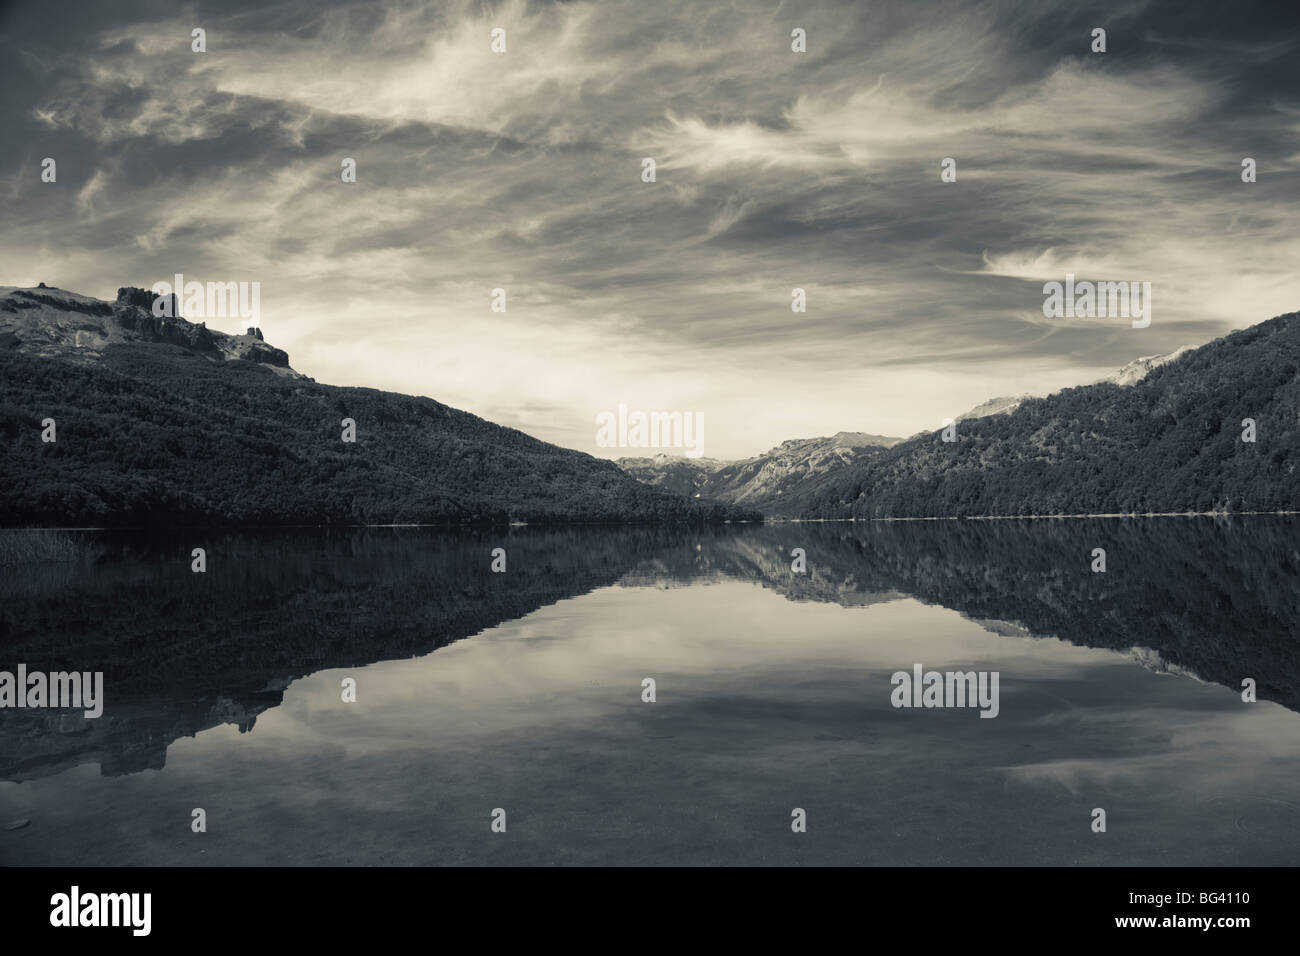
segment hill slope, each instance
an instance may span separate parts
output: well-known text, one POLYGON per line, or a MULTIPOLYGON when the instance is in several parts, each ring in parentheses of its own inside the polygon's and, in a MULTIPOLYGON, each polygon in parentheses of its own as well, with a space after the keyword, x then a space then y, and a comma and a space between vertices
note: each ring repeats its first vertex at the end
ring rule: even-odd
POLYGON ((1300 510, 1300 313, 1291 313, 1234 333, 1157 365, 1130 386, 1107 382, 1065 390, 1045 398, 1027 398, 1010 413, 960 422, 956 442, 942 442, 940 432, 919 435, 847 470, 800 512, 803 517, 921 517, 930 516, 1300 510), (1243 418, 1256 421, 1257 441, 1243 442, 1243 418))
POLYGON ((428 399, 370 389, 323 386, 292 371, 285 353, 262 342, 259 333, 231 337, 179 319, 157 319, 148 308, 153 294, 137 289, 120 289, 117 302, 109 303, 52 289, 12 290, 0 301, 0 525, 253 524, 433 522, 715 520, 740 514, 647 488, 607 461, 551 445, 428 399), (341 420, 356 421, 356 442, 343 442, 341 420), (55 420, 57 441, 43 443, 41 422, 55 420))

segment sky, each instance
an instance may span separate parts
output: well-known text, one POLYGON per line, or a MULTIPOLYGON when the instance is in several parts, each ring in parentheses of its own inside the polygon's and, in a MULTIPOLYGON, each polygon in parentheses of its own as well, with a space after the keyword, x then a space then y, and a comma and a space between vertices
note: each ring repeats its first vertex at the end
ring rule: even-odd
MULTIPOLYGON (((998 395, 1041 394, 1097 380, 1135 358, 1200 344, 1300 306, 1300 9, 1289 3, 986 3, 473 2, 95 3, 0 2, 0 285, 49 285, 111 300, 120 286, 151 287, 179 272, 197 282, 259 282, 261 332, 300 371, 326 384, 366 386, 431 397, 552 442, 608 458, 657 452, 597 446, 596 416, 619 409, 688 412, 703 421, 703 454, 728 460, 757 454, 786 440, 852 430, 907 437, 998 395), (1081 279, 1151 282, 1151 325, 1135 329, 1127 318, 1045 318, 1043 284, 1081 279), (57 181, 41 182, 45 157, 57 160, 57 181), (792 289, 804 289, 807 312, 792 312, 792 289), (1256 182, 1241 181, 1245 157, 1256 160, 1256 182), (342 181, 343 159, 356 160, 356 182, 342 181), (1106 52, 1092 52, 1094 28, 1105 29, 1106 52), (205 30, 206 52, 192 51, 193 29, 205 30), (943 159, 955 159, 956 181, 942 181, 943 159), (794 29, 806 31, 806 53, 792 50, 794 29), (493 311, 493 289, 505 289, 505 312, 493 311), (492 51, 495 28, 505 30, 505 52, 492 51), (643 182, 644 159, 655 160, 655 182, 643 182)), ((237 334, 246 324, 236 316, 204 321, 237 334)))

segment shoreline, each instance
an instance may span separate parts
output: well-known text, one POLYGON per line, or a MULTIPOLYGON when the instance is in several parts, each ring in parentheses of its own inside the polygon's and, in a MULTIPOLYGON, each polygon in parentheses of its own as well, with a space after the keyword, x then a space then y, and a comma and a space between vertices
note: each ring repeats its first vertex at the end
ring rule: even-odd
POLYGON ((74 526, 0 527, 0 533, 41 532, 183 531, 188 530, 219 531, 398 528, 435 528, 447 530, 486 530, 494 528, 655 527, 710 527, 740 525, 946 521, 1061 520, 1157 518, 1226 518, 1300 515, 1300 511, 1258 511, 1236 512, 1194 512, 1067 513, 1043 515, 998 515, 819 518, 789 518, 773 516, 755 520, 730 520, 706 523, 625 521, 603 522, 537 522, 515 521, 499 524, 394 523, 255 525, 99 526, 74 526))

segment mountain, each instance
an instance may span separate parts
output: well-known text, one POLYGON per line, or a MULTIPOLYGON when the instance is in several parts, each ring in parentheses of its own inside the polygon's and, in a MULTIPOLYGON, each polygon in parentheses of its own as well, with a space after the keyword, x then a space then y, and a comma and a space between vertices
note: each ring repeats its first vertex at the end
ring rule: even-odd
POLYGON ((742 512, 686 499, 644 486, 609 461, 551 445, 427 398, 319 384, 291 369, 286 353, 263 342, 259 331, 234 337, 182 319, 153 316, 154 292, 124 287, 112 303, 52 288, 0 288, 0 431, 5 447, 0 463, 0 525, 271 524, 372 523, 493 523, 509 521, 713 521, 747 516, 742 512), (355 421, 355 442, 343 441, 343 419, 355 421), (54 442, 41 440, 48 419, 54 420, 54 442))
POLYGON ((890 447, 904 440, 898 437, 883 436, 862 432, 847 432, 841 431, 832 436, 807 439, 790 439, 759 457, 768 458, 783 455, 792 455, 811 459, 822 456, 836 456, 851 459, 853 454, 844 454, 858 448, 871 447, 890 447))
POLYGON ((728 464, 727 462, 708 458, 690 458, 660 453, 652 457, 620 458, 615 463, 628 474, 645 484, 667 492, 693 498, 701 496, 701 490, 706 486, 709 475, 728 464))
MULTIPOLYGON (((1233 390, 1261 409, 1274 401, 1252 383, 1253 368, 1237 352, 1252 341, 1243 331, 1198 350, 1187 345, 1169 353, 1138 358, 1092 386, 1068 390, 1042 399, 1027 395, 993 398, 957 417, 959 440, 1005 431, 997 424, 1029 405, 1039 412, 1018 422, 1041 422, 1042 407, 1073 409, 1078 402, 1112 403, 1116 409, 1091 416, 1096 435, 1083 436, 1074 431, 1089 415, 1054 424, 1066 451, 1036 433, 1002 438, 995 449, 976 453, 971 446, 958 455, 935 453, 939 432, 925 432, 905 440, 845 431, 830 438, 790 440, 764 454, 735 464, 662 456, 651 459, 619 459, 619 465, 645 483, 704 500, 750 506, 770 517, 820 518, 1092 513, 1139 510, 1160 511, 1252 510, 1244 502, 1254 501, 1260 510, 1277 510, 1279 501, 1297 501, 1279 484, 1286 476, 1245 460, 1232 466, 1242 474, 1220 483, 1211 464, 1181 460, 1198 455, 1185 429, 1145 453, 1125 441, 1145 442, 1150 430, 1150 393, 1140 387, 1158 370, 1171 370, 1172 378, 1156 377, 1178 391, 1178 409, 1193 401, 1209 429, 1213 421, 1228 439, 1235 433, 1221 414, 1245 399, 1230 397, 1233 390), (1163 485, 1168 479, 1145 457, 1191 468, 1197 487, 1143 494, 1116 463, 1122 459, 1151 472, 1152 482, 1163 485), (1225 385, 1208 403, 1194 399, 1197 386, 1187 356, 1204 353, 1230 363, 1236 386, 1225 385), (1073 482, 1058 475, 1057 467, 1084 467, 1090 474, 1073 482), (1030 488, 1040 478, 1061 486, 1059 492, 1030 488)), ((1276 333, 1293 359, 1296 333, 1284 315, 1256 329, 1283 327, 1276 333)), ((1274 423, 1283 429, 1273 437, 1285 443, 1294 433, 1284 399, 1274 423)), ((1219 440, 1214 454, 1228 457, 1237 451, 1219 440)), ((1269 373, 1281 381, 1289 358, 1269 373)), ((1271 444, 1274 456, 1292 452, 1271 444)))
POLYGON ((805 502, 828 479, 852 463, 898 443, 903 439, 858 432, 838 432, 835 436, 789 440, 758 456, 738 462, 726 462, 661 455, 650 458, 622 458, 616 463, 629 474, 648 485, 708 501, 750 507, 771 513, 784 512, 805 502))
MULTIPOLYGON (((665 455, 648 458, 622 458, 616 463, 635 478, 652 487, 708 501, 745 504, 773 517, 796 517, 819 512, 824 505, 825 495, 837 476, 847 474, 853 464, 877 456, 877 449, 890 448, 906 440, 857 432, 841 432, 829 438, 789 440, 763 454, 744 461, 732 463, 665 455)), ((1101 381, 1126 386, 1136 384, 1154 369, 1180 357, 1192 348, 1185 346, 1171 353, 1138 358, 1101 381)), ((990 399, 956 417, 958 423, 1011 413, 1034 396, 1024 394, 990 399)))
POLYGON ((801 517, 861 518, 1300 510, 1300 313, 1291 313, 1231 334, 1199 348, 1174 353, 1162 362, 1145 359, 1145 374, 1065 390, 1044 398, 1027 398, 1010 413, 961 421, 954 441, 944 442, 940 432, 921 434, 843 470, 800 513, 801 517), (1255 421, 1254 441, 1244 440, 1246 418, 1255 421))

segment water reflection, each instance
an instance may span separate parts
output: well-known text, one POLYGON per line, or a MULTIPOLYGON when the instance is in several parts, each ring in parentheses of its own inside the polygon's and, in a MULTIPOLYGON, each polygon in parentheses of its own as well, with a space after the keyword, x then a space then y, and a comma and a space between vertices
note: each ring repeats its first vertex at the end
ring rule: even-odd
POLYGON ((97 722, 26 710, 0 713, 0 778, 5 817, 38 816, 47 842, 6 835, 0 850, 10 862, 76 862, 50 829, 106 862, 702 862, 1294 862, 1300 802, 1295 520, 1252 519, 771 525, 713 530, 615 528, 450 534, 411 529, 234 535, 202 541, 100 535, 98 560, 74 580, 29 570, 4 579, 0 665, 105 671, 109 701, 97 722), (981 721, 973 711, 899 711, 889 707, 889 673, 912 664, 1002 672, 1001 716, 981 721), (204 804, 215 823, 201 855, 187 838, 189 808, 204 804), (1087 828, 1092 807, 1107 806, 1122 837, 1107 843, 1087 828), (494 841, 485 821, 494 806, 510 809, 510 841, 494 841), (810 832, 788 841, 790 808, 809 809, 810 832), (189 573, 192 546, 208 547, 208 574, 189 573), (1241 678, 1256 680, 1262 704, 1240 703, 1241 678), (341 677, 358 679, 358 703, 340 703, 341 677), (489 573, 492 548, 507 548, 508 573, 489 573), (808 574, 791 574, 791 548, 806 549, 808 574), (1090 572, 1092 548, 1107 549, 1108 573, 1090 572), (657 703, 640 701, 644 676, 658 681, 657 703))

